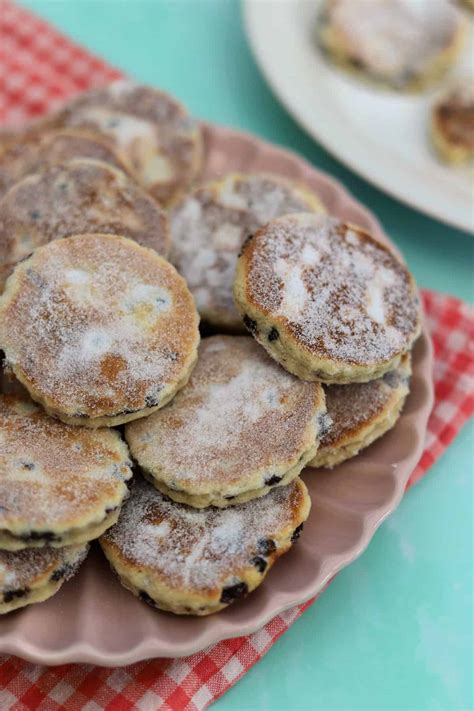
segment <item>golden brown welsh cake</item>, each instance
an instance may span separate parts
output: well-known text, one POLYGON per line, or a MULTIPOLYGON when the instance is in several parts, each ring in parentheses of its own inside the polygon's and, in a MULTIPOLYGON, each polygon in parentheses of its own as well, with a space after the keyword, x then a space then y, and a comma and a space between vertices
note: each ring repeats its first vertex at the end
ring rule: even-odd
POLYGON ((16 396, 0 395, 0 549, 13 551, 46 546, 59 547, 87 542, 100 535, 117 520, 121 505, 128 492, 126 482, 132 475, 127 447, 116 431, 107 429, 93 430, 69 426, 50 417, 35 403, 16 396))
POLYGON ((0 289, 16 263, 29 255, 36 248, 54 240, 72 235, 88 233, 118 234, 129 238, 166 256, 170 245, 168 222, 166 215, 156 202, 131 179, 121 171, 106 163, 89 159, 76 159, 64 164, 51 166, 37 174, 28 176, 12 187, 0 201, 0 289))
POLYGON ((454 64, 463 46, 468 25, 461 11, 449 0, 327 0, 320 16, 317 31, 318 42, 330 59, 343 68, 361 77, 398 90, 416 91, 438 79, 454 64))
POLYGON ((269 174, 247 174, 232 173, 220 179, 208 183, 183 198, 174 208, 170 215, 172 238, 171 260, 187 281, 196 301, 197 307, 202 318, 210 326, 230 332, 241 332, 245 331, 233 301, 232 286, 238 254, 244 240, 260 227, 276 217, 293 212, 308 211, 323 212, 324 208, 318 197, 301 185, 292 183, 278 176, 269 174))
POLYGON ((95 234, 75 236, 52 242, 36 250, 31 257, 17 265, 0 300, 0 347, 5 353, 7 364, 35 401, 40 402, 48 412, 67 422, 91 427, 112 426, 146 415, 165 405, 186 382, 196 361, 199 340, 198 317, 192 297, 184 281, 172 266, 156 253, 122 237, 95 234))
POLYGON ((202 139, 200 127, 189 115, 185 108, 173 97, 157 89, 137 84, 129 80, 119 80, 106 86, 83 93, 68 103, 56 116, 56 125, 91 130, 102 135, 114 149, 118 150, 132 167, 141 184, 162 204, 168 205, 189 188, 201 170, 202 158, 202 139))
POLYGON ((25 176, 39 172, 49 166, 79 158, 88 158, 108 163, 125 172, 131 172, 131 168, 126 163, 99 135, 91 132, 72 129, 62 129, 43 132, 14 140, 0 148, 0 198, 11 187, 25 176))
POLYGON ((60 548, 47 548, 23 550, 15 552, 0 550, 0 615, 28 605, 44 601, 52 596, 62 587, 63 583, 71 579, 76 573, 86 556, 89 548, 88 543, 60 548))
POLYGON ((325 387, 327 411, 327 426, 320 436, 320 445, 314 458, 309 462, 309 466, 318 467, 331 467, 357 455, 360 451, 382 436, 394 426, 398 419, 409 391, 409 380, 411 372, 410 355, 406 354, 397 368, 378 379, 363 383, 356 383, 344 385, 329 385, 325 387))
POLYGON ((125 506, 117 524, 100 539, 101 547, 122 584, 135 595, 152 605, 178 614, 207 615, 218 611, 246 595, 261 584, 274 562, 296 542, 310 509, 310 499, 305 485, 298 477, 288 486, 274 489, 267 496, 227 509, 210 508, 199 510, 173 502, 140 478, 134 482, 131 495, 125 506))
POLYGON ((326 410, 323 390, 319 384, 300 381, 278 366, 253 339, 243 336, 213 336, 202 341, 197 364, 188 383, 167 407, 142 421, 128 424, 125 432, 132 454, 149 480, 160 490, 174 500, 200 508, 212 505, 220 507, 232 506, 266 494, 274 487, 288 485, 315 454, 322 417, 326 410))
POLYGON ((334 218, 306 213, 300 213, 276 219, 261 229, 245 243, 238 261, 234 286, 234 298, 247 328, 261 345, 286 369, 304 379, 339 384, 372 380, 395 368, 404 354, 409 351, 421 328, 420 302, 414 280, 406 268, 389 249, 374 239, 363 229, 334 218))

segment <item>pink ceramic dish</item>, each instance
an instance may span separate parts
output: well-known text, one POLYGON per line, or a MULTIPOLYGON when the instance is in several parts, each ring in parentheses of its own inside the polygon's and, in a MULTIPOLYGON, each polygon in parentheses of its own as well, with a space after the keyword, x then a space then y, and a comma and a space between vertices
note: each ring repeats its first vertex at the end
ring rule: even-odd
MULTIPOLYGON (((254 632, 283 610, 307 600, 319 592, 335 573, 358 557, 366 547, 380 524, 397 507, 407 481, 422 452, 428 419, 433 402, 431 345, 425 331, 414 348, 412 389, 401 418, 394 429, 356 458, 328 472, 307 469, 304 475, 313 503, 311 514, 298 545, 276 565, 260 588, 246 599, 213 616, 202 618, 179 617, 155 611, 123 589, 114 577, 96 545, 77 577, 47 602, 7 615, 0 619, 0 652, 11 653, 41 664, 84 662, 107 666, 119 666, 154 657, 177 657, 191 654, 223 639, 245 635, 254 632)), ((320 195, 330 212, 368 228, 381 239, 387 241, 377 220, 337 182, 294 155, 250 136, 214 126, 206 126, 206 178, 232 171, 272 171, 306 183, 320 195)))

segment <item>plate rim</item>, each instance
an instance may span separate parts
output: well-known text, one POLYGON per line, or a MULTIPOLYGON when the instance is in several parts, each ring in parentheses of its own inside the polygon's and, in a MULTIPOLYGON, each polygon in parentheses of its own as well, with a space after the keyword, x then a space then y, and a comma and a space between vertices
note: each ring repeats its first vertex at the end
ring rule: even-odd
MULTIPOLYGON (((464 233, 473 236, 474 218, 469 222, 444 213, 442 209, 437 207, 437 201, 428 205, 421 201, 416 200, 409 189, 405 190, 399 188, 383 177, 376 169, 370 170, 371 162, 367 163, 353 159, 339 147, 337 137, 325 130, 322 123, 315 124, 308 120, 305 113, 298 110, 290 97, 286 87, 277 81, 266 57, 258 36, 259 28, 257 13, 254 9, 257 4, 258 0, 242 0, 242 14, 245 33, 254 59, 262 75, 275 97, 301 128, 342 164, 376 188, 422 214, 441 223, 460 230, 464 233)), ((299 0, 291 0, 295 7, 299 4, 299 0)))
MULTIPOLYGON (((432 371, 433 367, 433 353, 432 344, 424 321, 422 333, 416 345, 423 349, 420 359, 420 372, 425 389, 421 420, 416 429, 418 436, 416 445, 402 463, 404 473, 403 478, 394 477, 396 484, 388 505, 368 512, 363 516, 363 529, 356 546, 349 552, 334 554, 325 558, 327 571, 316 587, 293 599, 268 610, 260 616, 247 624, 239 622, 238 630, 229 628, 226 633, 220 626, 209 625, 198 637, 198 641, 193 644, 181 642, 164 649, 158 637, 146 637, 133 647, 121 652, 104 652, 100 648, 82 640, 74 642, 59 650, 46 650, 22 637, 17 638, 14 630, 2 637, 0 632, 0 653, 14 654, 31 662, 46 665, 56 665, 70 663, 87 663, 105 667, 119 667, 153 658, 178 658, 188 656, 224 640, 254 634, 276 616, 298 605, 303 604, 321 592, 335 574, 358 558, 365 550, 382 522, 395 510, 402 498, 406 484, 422 453, 429 415, 432 409, 434 398, 432 371)), ((253 146, 258 150, 275 153, 298 164, 304 180, 316 176, 340 196, 344 204, 360 212, 378 235, 394 247, 375 216, 362 203, 355 199, 343 184, 332 176, 314 167, 305 159, 293 152, 248 133, 208 123, 203 125, 205 141, 214 138, 218 140, 237 140, 253 146)), ((206 619, 212 620, 214 615, 206 619)))

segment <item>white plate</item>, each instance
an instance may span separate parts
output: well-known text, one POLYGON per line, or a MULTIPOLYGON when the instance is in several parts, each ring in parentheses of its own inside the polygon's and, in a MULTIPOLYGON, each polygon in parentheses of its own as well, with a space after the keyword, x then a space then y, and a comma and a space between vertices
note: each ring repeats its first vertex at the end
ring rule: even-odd
MULTIPOLYGON (((470 232, 474 225, 474 201, 472 173, 467 169, 451 169, 440 164, 432 152, 426 135, 430 106, 436 93, 432 91, 419 95, 404 95, 366 85, 330 65, 321 54, 314 41, 314 31, 320 0, 244 0, 244 16, 249 39, 260 68, 276 95, 301 125, 339 159, 372 183, 403 201, 442 221, 470 232)), ((472 75, 474 70, 474 47, 472 27, 468 44, 454 72, 458 75, 472 75)))

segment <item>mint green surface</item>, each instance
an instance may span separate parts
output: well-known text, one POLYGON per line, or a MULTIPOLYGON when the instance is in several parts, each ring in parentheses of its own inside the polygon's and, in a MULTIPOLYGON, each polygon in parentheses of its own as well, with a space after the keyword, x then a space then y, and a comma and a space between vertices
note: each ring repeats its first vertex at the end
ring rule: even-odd
MULTIPOLYGON (((473 428, 470 423, 426 478, 409 492, 395 514, 382 527, 362 557, 337 577, 330 587, 263 659, 215 705, 220 711, 260 709, 294 711, 301 709, 381 711, 462 710, 473 709, 472 670, 472 516, 473 428)), ((254 64, 244 35, 238 3, 226 0, 64 1, 31 0, 25 4, 83 44, 139 80, 155 84, 176 94, 200 118, 247 130, 296 151, 343 182, 363 202, 370 207, 404 253, 420 285, 449 293, 473 301, 473 238, 430 219, 390 198, 349 172, 304 134, 274 99, 254 64)))

